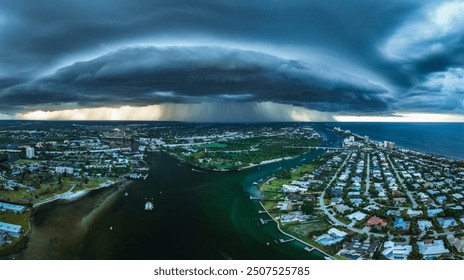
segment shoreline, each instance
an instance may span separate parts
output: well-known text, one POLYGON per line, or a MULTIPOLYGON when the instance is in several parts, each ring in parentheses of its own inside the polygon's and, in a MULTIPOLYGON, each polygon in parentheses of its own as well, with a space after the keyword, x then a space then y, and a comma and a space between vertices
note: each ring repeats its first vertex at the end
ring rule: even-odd
POLYGON ((35 203, 31 208, 38 208, 44 205, 46 205, 52 202, 61 200, 65 201, 70 202, 77 200, 83 197, 92 191, 98 190, 104 188, 108 188, 116 185, 123 184, 129 184, 131 181, 123 177, 117 178, 119 179, 108 184, 106 184, 109 180, 105 183, 101 183, 98 187, 90 189, 75 191, 77 192, 72 192, 72 191, 68 194, 66 194, 67 192, 60 194, 58 194, 48 199, 35 203))
POLYGON ((311 248, 311 250, 315 250, 322 254, 323 255, 330 258, 331 260, 335 260, 335 258, 329 254, 318 248, 304 241, 297 237, 282 230, 278 221, 273 217, 272 216, 264 206, 260 200, 259 203, 260 205, 266 213, 276 224, 278 230, 283 234, 294 239, 299 242, 311 248))
MULTIPOLYGON (((29 209, 30 213, 28 217, 28 229, 26 233, 21 237, 11 246, 4 248, 0 248, 0 256, 3 258, 22 252, 28 245, 29 242, 31 242, 32 229, 32 225, 31 221, 35 213, 35 209, 38 209, 43 206, 49 204, 53 202, 62 201, 66 203, 76 201, 82 198, 93 191, 94 191, 106 188, 117 188, 118 190, 122 187, 126 187, 133 182, 123 177, 118 180, 108 184, 102 183, 97 187, 95 188, 77 191, 78 192, 71 192, 68 196, 61 197, 62 194, 56 195, 50 199, 36 203, 29 209)), ((89 220, 88 213, 83 219, 89 220)), ((92 213, 94 217, 97 213, 92 213)), ((100 208, 95 208, 96 210, 100 208)))
POLYGON ((218 169, 206 169, 193 164, 183 159, 176 154, 161 150, 160 151, 160 152, 164 152, 177 159, 183 163, 187 164, 193 168, 198 169, 201 171, 208 172, 237 172, 252 168, 261 166, 277 162, 294 159, 298 157, 303 156, 307 153, 311 151, 310 150, 305 152, 302 154, 296 156, 290 157, 281 157, 263 161, 258 164, 251 164, 247 166, 243 167, 240 168, 236 170, 218 169))

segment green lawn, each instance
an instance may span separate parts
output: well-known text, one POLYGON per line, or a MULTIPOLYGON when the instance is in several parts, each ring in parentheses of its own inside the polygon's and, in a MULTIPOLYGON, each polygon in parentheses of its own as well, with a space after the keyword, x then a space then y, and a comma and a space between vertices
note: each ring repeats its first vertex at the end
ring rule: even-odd
POLYGON ((1 212, 0 213, 0 221, 13 224, 22 226, 23 230, 24 233, 28 231, 29 229, 29 222, 28 222, 30 214, 30 211, 26 211, 26 212, 20 215, 11 213, 1 212))
MULTIPOLYGON (((27 192, 26 188, 20 188, 16 191, 12 191, 0 190, 0 197, 4 200, 13 203, 25 204, 30 203, 36 203, 54 196, 54 195, 63 193, 69 191, 74 184, 76 186, 75 191, 81 190, 92 189, 99 187, 101 183, 107 182, 108 178, 90 178, 87 183, 83 182, 79 178, 69 177, 63 177, 61 185, 57 183, 47 184, 42 184, 38 189, 31 192, 27 192)), ((113 181, 117 180, 113 178, 109 178, 113 181)))
POLYGON ((42 160, 26 159, 20 159, 14 162, 16 164, 26 165, 31 164, 38 163, 42 162, 42 160))
POLYGON ((308 223, 289 226, 285 226, 284 228, 288 231, 299 237, 310 236, 312 232, 321 231, 326 231, 332 227, 329 223, 324 220, 319 221, 311 222, 308 223))
POLYGON ((218 149, 225 148, 229 145, 226 144, 218 143, 213 143, 209 144, 206 144, 192 147, 194 148, 192 149, 201 150, 205 148, 209 149, 218 148, 218 149))

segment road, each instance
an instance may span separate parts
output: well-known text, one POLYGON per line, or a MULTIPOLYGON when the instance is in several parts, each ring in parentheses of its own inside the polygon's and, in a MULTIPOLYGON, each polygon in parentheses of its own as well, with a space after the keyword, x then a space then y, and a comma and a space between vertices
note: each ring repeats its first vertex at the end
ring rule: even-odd
POLYGON ((398 173, 389 156, 390 155, 386 155, 387 158, 396 176, 398 181, 403 189, 405 190, 407 195, 409 199, 413 205, 413 209, 419 207, 412 194, 408 188, 403 184, 403 180, 400 177, 398 173))
POLYGON ((370 235, 378 237, 384 237, 385 235, 386 234, 374 233, 373 233, 355 228, 349 225, 347 225, 335 218, 329 211, 326 207, 324 203, 324 198, 326 190, 328 189, 333 182, 333 181, 337 179, 339 174, 342 169, 346 164, 351 157, 351 155, 349 155, 337 171, 321 194, 319 198, 319 204, 321 209, 329 218, 335 225, 341 226, 346 228, 349 230, 357 233, 370 235))
POLYGON ((367 163, 366 182, 365 180, 366 184, 366 189, 365 193, 366 197, 371 197, 369 196, 370 180, 370 155, 368 152, 367 157, 367 163))
POLYGON ((73 184, 71 188, 67 191, 61 194, 57 194, 52 197, 46 199, 33 205, 34 208, 39 206, 50 202, 53 201, 66 198, 73 194, 73 191, 76 186, 76 184, 73 184))

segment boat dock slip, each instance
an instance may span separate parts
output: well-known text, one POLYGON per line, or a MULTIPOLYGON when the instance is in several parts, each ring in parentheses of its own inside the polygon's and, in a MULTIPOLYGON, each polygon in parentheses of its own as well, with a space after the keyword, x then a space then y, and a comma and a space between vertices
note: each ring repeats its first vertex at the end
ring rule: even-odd
POLYGON ((260 219, 261 224, 263 224, 263 225, 268 223, 269 222, 274 222, 274 220, 270 219, 265 220, 261 218, 260 219))
POLYGON ((273 241, 277 244, 283 244, 294 241, 297 239, 291 238, 290 239, 286 239, 285 241, 285 239, 281 239, 275 240, 273 241))
POLYGON ((311 251, 315 250, 315 247, 310 247, 308 246, 303 249, 308 252, 313 252, 311 251))

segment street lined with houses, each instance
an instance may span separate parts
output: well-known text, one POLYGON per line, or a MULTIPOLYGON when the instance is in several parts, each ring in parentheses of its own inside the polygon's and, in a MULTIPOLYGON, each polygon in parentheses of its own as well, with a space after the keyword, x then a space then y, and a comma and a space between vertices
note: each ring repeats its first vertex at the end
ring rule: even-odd
POLYGON ((343 140, 343 150, 330 150, 315 165, 311 171, 303 172, 299 169, 293 170, 287 183, 277 177, 273 178, 261 188, 266 197, 281 184, 280 194, 273 196, 276 201, 274 208, 268 207, 286 231, 296 233, 296 237, 306 237, 314 245, 335 257, 357 259, 415 259, 462 258, 464 251, 464 170, 461 162, 444 158, 433 158, 429 155, 398 148, 391 142, 383 142, 369 141, 367 136, 351 135, 335 127, 335 130, 349 136, 343 140), (308 226, 308 221, 317 220, 319 228, 315 229, 308 226), (323 184, 313 184, 317 180, 323 184), (320 192, 317 198, 313 194, 320 192))

